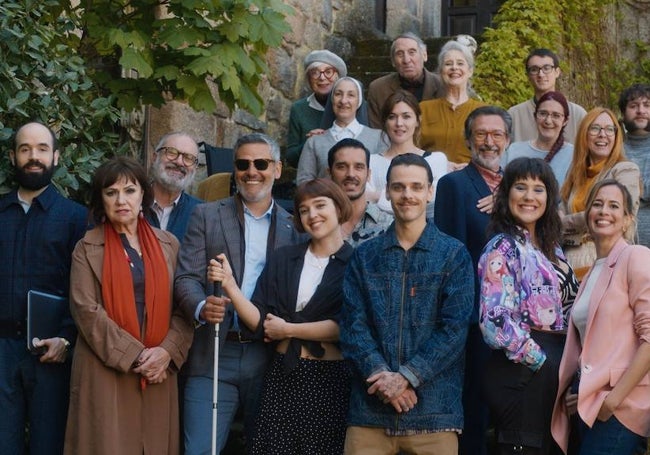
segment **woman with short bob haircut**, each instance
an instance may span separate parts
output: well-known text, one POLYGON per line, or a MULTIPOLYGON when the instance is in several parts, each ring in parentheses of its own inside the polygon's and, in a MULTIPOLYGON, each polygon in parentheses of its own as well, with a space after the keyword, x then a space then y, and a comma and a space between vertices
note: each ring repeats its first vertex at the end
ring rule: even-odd
POLYGON ((251 453, 262 455, 342 454, 346 428, 346 416, 350 391, 348 363, 343 358, 338 345, 339 333, 338 321, 343 299, 342 287, 344 271, 354 249, 344 241, 340 226, 351 217, 351 204, 345 192, 329 179, 314 179, 298 185, 294 201, 295 206, 294 219, 296 229, 311 236, 307 242, 277 249, 269 258, 250 301, 245 298, 232 276, 232 271, 225 255, 219 255, 219 261, 211 260, 208 269, 208 280, 222 282, 222 290, 232 301, 240 320, 257 337, 271 343, 275 350, 275 356, 267 371, 261 394, 260 408, 251 453))

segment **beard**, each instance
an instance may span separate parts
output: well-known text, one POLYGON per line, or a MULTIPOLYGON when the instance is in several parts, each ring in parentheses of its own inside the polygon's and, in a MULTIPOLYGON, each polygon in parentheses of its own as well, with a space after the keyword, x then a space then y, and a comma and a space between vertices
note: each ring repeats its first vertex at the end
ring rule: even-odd
POLYGON ((37 161, 30 161, 22 167, 14 164, 15 176, 16 180, 21 187, 31 191, 36 191, 41 189, 50 184, 54 173, 54 165, 49 166, 49 167, 37 161), (25 170, 27 167, 36 165, 43 171, 39 172, 29 172, 25 170))
POLYGON ((178 192, 185 191, 192 184, 195 173, 195 168, 190 169, 179 166, 173 163, 164 164, 158 157, 154 162, 151 168, 151 175, 154 181, 158 183, 162 187, 168 191, 173 192, 178 192), (180 177, 170 175, 165 171, 168 169, 172 169, 177 170, 182 173, 184 173, 184 177, 180 177))
POLYGON ((636 132, 640 130, 646 132, 650 132, 650 120, 647 120, 644 128, 639 128, 636 123, 634 119, 631 120, 623 119, 623 121, 626 131, 631 134, 635 134, 636 132))

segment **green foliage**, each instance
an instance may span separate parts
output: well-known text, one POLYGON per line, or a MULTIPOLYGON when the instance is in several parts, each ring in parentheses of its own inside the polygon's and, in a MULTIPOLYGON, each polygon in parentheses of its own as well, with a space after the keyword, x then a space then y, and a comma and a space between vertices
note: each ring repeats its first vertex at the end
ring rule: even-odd
POLYGON ((256 91, 261 78, 268 70, 264 60, 257 57, 265 54, 269 47, 278 47, 284 34, 290 31, 284 17, 294 11, 280 0, 142 0, 121 1, 109 0, 95 0, 81 3, 78 7, 68 10, 68 14, 77 20, 80 29, 84 30, 83 41, 86 55, 98 57, 100 63, 96 68, 96 79, 117 97, 118 106, 130 110, 142 104, 162 105, 169 97, 187 100, 194 109, 212 112, 216 106, 210 90, 216 88, 220 97, 231 109, 237 106, 259 115, 263 109, 263 101, 256 91), (120 67, 137 72, 138 79, 125 79, 118 77, 120 67))
POLYGON ((119 151, 119 138, 115 128, 118 120, 118 112, 113 106, 113 100, 102 96, 88 76, 83 58, 75 50, 79 42, 78 37, 71 32, 75 25, 62 14, 58 0, 3 0, 0 4, 0 142, 3 146, 3 156, 0 162, 0 193, 6 193, 13 185, 9 169, 8 150, 13 147, 9 140, 15 128, 31 120, 38 120, 52 127, 59 135, 61 157, 54 181, 64 194, 83 200, 88 183, 93 173, 105 156, 119 151))
POLYGON ((524 68, 524 61, 530 50, 537 48, 557 49, 562 41, 562 18, 559 14, 559 2, 555 0, 506 0, 494 20, 495 27, 486 30, 483 35, 483 39, 477 59, 474 77, 474 87, 486 102, 500 105, 506 108, 523 101, 531 96, 531 89, 524 68))
POLYGON ((489 29, 484 33, 475 71, 475 88, 486 101, 508 107, 527 99, 532 93, 524 71, 523 61, 531 49, 544 47, 554 50, 562 57, 561 67, 563 74, 560 80, 560 89, 572 99, 588 109, 600 105, 616 108, 616 101, 621 90, 635 82, 648 82, 650 78, 650 47, 644 42, 628 43, 626 50, 630 50, 638 57, 631 60, 625 58, 615 35, 605 32, 611 29, 612 17, 620 23, 622 19, 616 9, 617 0, 506 0, 495 18, 495 29, 489 29))

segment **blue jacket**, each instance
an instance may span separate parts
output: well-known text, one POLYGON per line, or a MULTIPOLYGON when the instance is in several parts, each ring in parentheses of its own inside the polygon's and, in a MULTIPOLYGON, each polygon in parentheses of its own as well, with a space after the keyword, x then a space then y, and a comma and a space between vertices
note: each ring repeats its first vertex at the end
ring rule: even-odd
POLYGON ((464 348, 474 298, 472 262, 466 248, 457 240, 439 231, 432 222, 428 222, 421 236, 412 248, 406 251, 399 245, 393 225, 383 234, 360 245, 356 250, 347 268, 343 284, 344 302, 340 326, 340 340, 344 356, 352 361, 355 367, 348 419, 350 425, 378 427, 393 431, 459 429, 463 427, 462 391, 464 362, 464 348), (414 388, 418 397, 418 404, 410 412, 398 414, 390 404, 383 404, 376 396, 367 394, 366 378, 382 370, 400 372, 414 388))
MULTIPOLYGON (((175 235, 179 242, 182 242, 193 210, 195 206, 203 202, 203 201, 183 191, 176 205, 172 210, 166 229, 168 231, 175 235)), ((156 214, 153 210, 149 210, 147 215, 147 219, 151 225, 157 228, 160 228, 160 222, 156 214)))
POLYGON ((441 231, 458 239, 467 247, 474 265, 473 271, 476 299, 471 319, 472 324, 478 324, 478 300, 479 288, 476 268, 483 249, 488 240, 486 230, 490 218, 489 214, 480 212, 476 207, 478 200, 491 194, 490 190, 474 163, 470 162, 466 167, 461 170, 447 174, 440 179, 436 188, 436 197, 434 209, 434 218, 436 225, 441 231))
MULTIPOLYGON (((88 223, 86 208, 64 197, 51 184, 34 199, 29 210, 26 214, 19 202, 16 190, 0 198, 0 255, 3 265, 0 269, 0 326, 24 326, 26 319, 28 291, 33 289, 67 298, 69 291, 71 259, 73 250, 77 242, 85 233, 88 223)), ((64 319, 58 335, 74 343, 77 333, 66 303, 64 311, 64 319)))

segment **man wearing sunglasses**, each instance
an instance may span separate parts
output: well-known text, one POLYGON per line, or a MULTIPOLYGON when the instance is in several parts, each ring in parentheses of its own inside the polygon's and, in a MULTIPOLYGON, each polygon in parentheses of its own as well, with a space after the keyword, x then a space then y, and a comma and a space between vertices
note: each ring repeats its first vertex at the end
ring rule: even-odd
MULTIPOLYGON (((517 142, 533 140, 537 137, 538 132, 535 120, 535 109, 537 102, 541 96, 550 91, 556 91, 556 82, 561 73, 559 58, 555 53, 548 49, 540 48, 532 51, 525 60, 525 71, 534 90, 533 98, 511 107, 508 111, 513 121, 513 135, 511 142, 517 142)), ((567 142, 574 143, 579 124, 586 114, 585 108, 569 101, 569 113, 568 122, 565 128, 565 138, 567 142)))
POLYGON ((225 445, 231 424, 240 405, 244 415, 244 433, 247 443, 251 442, 257 412, 259 393, 269 356, 263 340, 253 339, 253 334, 240 324, 232 306, 227 298, 214 296, 213 285, 205 280, 209 260, 224 252, 229 259, 237 284, 249 300, 253 292, 258 278, 268 258, 278 247, 298 243, 303 238, 295 231, 290 214, 274 202, 271 193, 274 181, 280 177, 282 169, 279 145, 266 135, 255 133, 240 138, 234 146, 236 195, 226 199, 198 205, 193 213, 179 253, 175 284, 175 298, 188 318, 194 320, 197 329, 185 368, 187 379, 184 394, 184 434, 186 455, 210 453, 211 444, 212 398, 215 324, 220 323, 218 374, 217 454, 225 445))
POLYGON ((182 132, 173 132, 162 137, 155 148, 150 173, 154 198, 152 209, 147 217, 149 222, 154 226, 172 233, 182 242, 193 208, 203 201, 185 192, 193 184, 198 162, 198 145, 192 137, 182 132))

